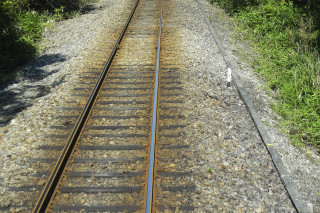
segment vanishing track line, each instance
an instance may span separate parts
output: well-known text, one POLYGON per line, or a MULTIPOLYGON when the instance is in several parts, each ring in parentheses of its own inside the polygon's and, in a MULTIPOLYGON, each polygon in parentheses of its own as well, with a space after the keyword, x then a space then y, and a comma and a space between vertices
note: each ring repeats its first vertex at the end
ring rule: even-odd
MULTIPOLYGON (((128 28, 123 30, 123 39, 121 35, 116 45, 102 73, 96 69, 89 70, 83 78, 83 84, 76 87, 73 95, 81 103, 88 99, 88 92, 92 92, 86 105, 74 126, 67 120, 76 116, 72 112, 78 112, 80 107, 71 107, 66 115, 60 115, 60 119, 66 119, 63 125, 52 127, 58 131, 53 137, 59 138, 61 142, 53 146, 43 146, 38 148, 52 152, 61 152, 60 156, 34 208, 34 212, 52 211, 119 212, 149 212, 187 210, 193 210, 189 194, 196 188, 190 183, 191 171, 185 171, 190 157, 189 145, 185 144, 183 129, 185 125, 180 105, 183 104, 183 88, 179 79, 179 64, 174 59, 174 51, 170 48, 166 50, 166 45, 170 46, 170 34, 174 34, 174 30, 165 28, 161 32, 162 1, 154 0, 140 0, 127 23, 128 28), (94 79, 99 79, 92 90, 94 79), (62 142, 68 136, 68 142, 62 142), (165 44, 160 46, 162 39, 165 44)), ((92 67, 99 66, 103 63, 98 62, 92 67)))

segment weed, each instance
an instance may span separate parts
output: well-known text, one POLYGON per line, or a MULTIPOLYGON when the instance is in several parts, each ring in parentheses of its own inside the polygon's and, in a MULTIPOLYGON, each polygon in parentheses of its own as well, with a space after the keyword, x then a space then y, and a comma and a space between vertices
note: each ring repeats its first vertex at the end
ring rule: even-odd
POLYGON ((21 34, 23 39, 28 40, 31 42, 33 41, 37 41, 41 39, 41 37, 43 26, 43 21, 41 17, 38 12, 34 11, 30 11, 32 12, 28 12, 20 14, 19 13, 18 22, 18 26, 21 30, 22 31, 21 34))
POLYGON ((209 168, 207 171, 211 174, 215 171, 214 170, 213 168, 209 168))
POLYGON ((12 72, 17 66, 21 65, 37 55, 40 48, 38 42, 41 38, 43 29, 46 27, 53 26, 54 21, 59 21, 74 16, 81 6, 90 0, 61 0, 57 1, 27 0, 0 0, 0 83, 3 83, 11 79, 16 75, 12 72))
MULTIPOLYGON (((314 24, 313 18, 307 15, 305 11, 301 8, 296 6, 290 1, 264 0, 258 2, 252 1, 239 1, 239 5, 230 5, 234 1, 227 1, 232 8, 227 8, 233 16, 233 20, 237 23, 239 32, 243 34, 245 38, 250 40, 253 47, 262 55, 252 64, 256 71, 263 76, 268 82, 270 87, 278 96, 278 100, 274 107, 277 112, 284 118, 283 126, 288 129, 287 134, 293 139, 293 143, 298 146, 311 145, 316 146, 320 148, 320 64, 320 58, 317 47, 317 41, 319 38, 319 34, 314 24)), ((216 0, 222 7, 226 8, 226 0, 216 0)))

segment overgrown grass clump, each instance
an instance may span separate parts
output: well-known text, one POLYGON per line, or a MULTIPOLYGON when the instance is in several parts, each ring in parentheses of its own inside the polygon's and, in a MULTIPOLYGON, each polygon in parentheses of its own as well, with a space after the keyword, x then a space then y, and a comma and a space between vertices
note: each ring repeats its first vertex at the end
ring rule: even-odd
POLYGON ((37 55, 39 48, 37 43, 41 38, 42 32, 45 26, 54 21, 69 17, 85 3, 85 0, 9 0, 0 0, 0 84, 7 81, 14 77, 14 73, 12 72, 17 66, 21 65, 37 55))
POLYGON ((271 89, 277 93, 279 98, 277 104, 273 107, 284 117, 284 124, 288 133, 292 138, 296 145, 306 144, 313 145, 320 149, 320 61, 318 45, 319 37, 318 29, 319 25, 312 20, 319 17, 320 9, 315 14, 316 8, 310 9, 310 5, 289 1, 267 0, 254 1, 234 0, 217 0, 216 2, 227 10, 233 17, 243 35, 250 40, 253 45, 261 55, 254 64, 256 70, 264 76, 269 83, 271 89))

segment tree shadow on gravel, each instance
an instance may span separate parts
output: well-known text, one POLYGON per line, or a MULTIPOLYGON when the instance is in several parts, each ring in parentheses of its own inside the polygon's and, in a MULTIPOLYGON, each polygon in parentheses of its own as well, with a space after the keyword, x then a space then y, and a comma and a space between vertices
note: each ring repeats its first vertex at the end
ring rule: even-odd
POLYGON ((101 10, 102 8, 103 7, 99 7, 93 4, 88 4, 90 5, 85 5, 85 6, 81 8, 80 13, 81 14, 86 14, 92 12, 96 10, 101 10))
POLYGON ((8 124, 15 116, 15 115, 28 107, 33 105, 34 101, 38 98, 46 95, 50 93, 51 89, 65 82, 65 75, 53 81, 49 81, 51 84, 40 82, 49 77, 53 74, 59 72, 59 68, 58 64, 67 60, 67 58, 60 54, 47 54, 32 60, 28 64, 18 71, 18 75, 17 79, 5 84, 0 86, 0 127, 8 124), (45 67, 49 65, 49 67, 45 67))

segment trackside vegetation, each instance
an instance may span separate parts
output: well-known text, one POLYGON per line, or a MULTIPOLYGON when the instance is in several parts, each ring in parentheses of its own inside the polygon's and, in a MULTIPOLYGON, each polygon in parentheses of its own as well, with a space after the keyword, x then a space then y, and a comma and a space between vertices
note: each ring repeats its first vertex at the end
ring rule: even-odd
POLYGON ((84 5, 89 0, 0 0, 0 83, 4 83, 14 77, 14 73, 12 71, 18 66, 23 64, 37 55, 39 48, 37 43, 41 38, 43 29, 55 21, 70 17, 84 5))
POLYGON ((283 125, 286 132, 293 140, 295 145, 309 145, 314 146, 320 149, 320 60, 319 51, 320 37, 319 33, 320 25, 320 0, 312 0, 308 1, 300 0, 293 1, 283 0, 208 0, 212 3, 216 3, 227 11, 233 18, 239 30, 246 39, 250 40, 253 47, 258 51, 260 56, 252 64, 257 72, 264 76, 272 90, 276 92, 279 101, 273 107, 284 119, 283 125))

